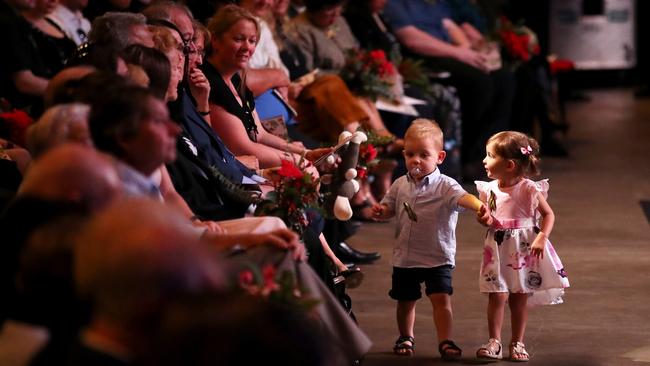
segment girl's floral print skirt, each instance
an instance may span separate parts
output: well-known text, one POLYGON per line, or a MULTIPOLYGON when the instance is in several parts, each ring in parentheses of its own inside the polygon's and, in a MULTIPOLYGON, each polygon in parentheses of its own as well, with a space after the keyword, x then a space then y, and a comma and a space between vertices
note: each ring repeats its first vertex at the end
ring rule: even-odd
POLYGON ((535 226, 526 228, 504 229, 492 229, 488 230, 484 246, 483 259, 480 270, 479 287, 481 292, 488 293, 495 292, 530 293, 532 297, 528 298, 528 306, 558 304, 563 302, 562 298, 565 288, 569 287, 569 282, 564 268, 552 244, 547 240, 543 258, 540 259, 531 254, 530 248, 539 230, 535 226))

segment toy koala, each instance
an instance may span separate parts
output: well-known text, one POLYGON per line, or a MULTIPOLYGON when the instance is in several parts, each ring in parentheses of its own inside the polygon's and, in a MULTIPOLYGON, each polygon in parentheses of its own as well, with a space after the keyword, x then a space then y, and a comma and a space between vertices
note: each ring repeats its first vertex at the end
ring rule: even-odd
POLYGON ((339 143, 352 136, 352 138, 343 146, 338 151, 341 160, 336 171, 333 176, 323 177, 323 183, 329 183, 331 194, 326 206, 338 220, 345 221, 349 220, 353 214, 352 208, 350 204, 350 199, 359 191, 359 184, 355 179, 357 176, 357 168, 359 150, 360 144, 367 140, 366 134, 360 131, 353 133, 345 131, 339 135, 339 143))

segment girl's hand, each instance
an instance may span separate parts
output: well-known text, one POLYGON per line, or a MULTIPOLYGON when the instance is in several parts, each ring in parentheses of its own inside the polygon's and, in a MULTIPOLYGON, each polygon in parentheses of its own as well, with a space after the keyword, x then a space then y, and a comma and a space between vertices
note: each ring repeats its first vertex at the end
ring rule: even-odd
POLYGON ((332 260, 334 264, 337 269, 337 272, 340 273, 345 271, 349 269, 348 268, 338 257, 334 256, 334 257, 330 259, 332 260))
POLYGON ((544 258, 544 251, 547 237, 546 236, 543 232, 540 232, 537 236, 533 242, 531 246, 531 251, 532 255, 536 256, 537 258, 542 259, 544 258))
POLYGON ((198 110, 205 111, 209 110, 209 103, 210 85, 207 79, 201 70, 196 68, 190 70, 189 78, 189 82, 190 92, 197 102, 198 110))

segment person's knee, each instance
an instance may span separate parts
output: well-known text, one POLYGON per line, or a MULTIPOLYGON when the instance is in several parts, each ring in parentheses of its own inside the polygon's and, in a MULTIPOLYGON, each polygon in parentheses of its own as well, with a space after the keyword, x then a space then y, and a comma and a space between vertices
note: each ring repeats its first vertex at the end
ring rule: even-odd
POLYGON ((443 308, 451 310, 451 297, 449 294, 445 293, 433 293, 429 295, 429 298, 434 308, 443 308))

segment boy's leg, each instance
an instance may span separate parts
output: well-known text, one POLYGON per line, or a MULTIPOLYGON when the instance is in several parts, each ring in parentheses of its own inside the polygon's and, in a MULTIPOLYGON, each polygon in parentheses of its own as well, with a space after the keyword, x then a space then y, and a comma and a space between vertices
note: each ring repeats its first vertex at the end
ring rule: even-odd
POLYGON ((414 329, 415 313, 416 301, 398 301, 397 304, 396 316, 397 320, 398 328, 400 336, 407 336, 414 337, 414 329))
POLYGON ((489 298, 487 311, 488 323, 489 337, 501 341, 501 331, 503 322, 505 307, 506 300, 508 299, 508 293, 490 293, 489 298))
POLYGON ((433 310, 433 319, 437 331, 438 343, 444 340, 452 339, 451 337, 453 318, 450 295, 446 293, 434 293, 429 295, 429 298, 432 304, 433 310))
POLYGON ((524 335, 527 322, 528 312, 527 305, 527 301, 529 294, 517 294, 513 293, 509 295, 509 305, 511 313, 512 337, 512 342, 523 342, 524 335))

